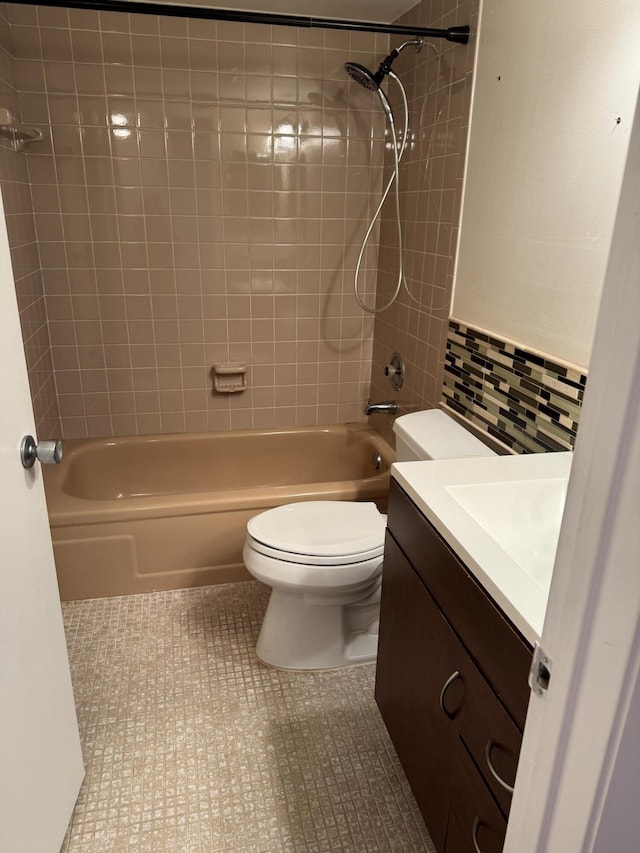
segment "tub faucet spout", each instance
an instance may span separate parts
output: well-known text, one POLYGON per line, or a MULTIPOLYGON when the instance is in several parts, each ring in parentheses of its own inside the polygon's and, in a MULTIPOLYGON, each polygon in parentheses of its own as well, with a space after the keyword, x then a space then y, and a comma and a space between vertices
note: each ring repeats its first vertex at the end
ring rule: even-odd
POLYGON ((397 412, 398 408, 398 404, 394 401, 391 400, 373 404, 370 398, 365 405, 364 414, 367 416, 376 413, 384 413, 393 414, 397 412))

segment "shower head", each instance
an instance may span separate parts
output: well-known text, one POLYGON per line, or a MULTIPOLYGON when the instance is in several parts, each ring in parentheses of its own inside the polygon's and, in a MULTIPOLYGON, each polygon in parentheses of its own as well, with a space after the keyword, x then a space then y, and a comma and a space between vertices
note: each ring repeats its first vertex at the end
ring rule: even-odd
POLYGON ((358 84, 371 91, 380 91, 380 86, 385 76, 389 74, 393 62, 407 46, 412 45, 416 47, 416 52, 420 51, 423 45, 423 38, 415 38, 407 41, 391 52, 380 64, 377 72, 374 73, 361 64, 353 62, 347 62, 344 66, 345 70, 358 84))
POLYGON ((363 65, 353 62, 347 62, 344 66, 346 72, 360 85, 369 90, 374 91, 379 88, 379 83, 373 73, 363 65))
POLYGON ((376 92, 389 121, 393 124, 393 114, 388 100, 384 92, 380 87, 380 83, 385 75, 379 72, 375 75, 368 69, 360 64, 352 62, 347 62, 344 67, 346 71, 358 84, 371 91, 376 92))

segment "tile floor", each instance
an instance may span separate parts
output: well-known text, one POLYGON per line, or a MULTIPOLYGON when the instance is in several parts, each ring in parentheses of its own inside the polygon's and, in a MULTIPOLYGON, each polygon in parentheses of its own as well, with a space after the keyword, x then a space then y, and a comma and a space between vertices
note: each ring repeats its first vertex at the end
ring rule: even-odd
POLYGON ((254 646, 269 592, 255 581, 196 589, 67 603, 63 606, 86 768, 85 780, 61 853, 224 853, 303 851, 434 851, 373 699, 374 665, 320 673, 283 673, 263 666, 255 659, 254 646))

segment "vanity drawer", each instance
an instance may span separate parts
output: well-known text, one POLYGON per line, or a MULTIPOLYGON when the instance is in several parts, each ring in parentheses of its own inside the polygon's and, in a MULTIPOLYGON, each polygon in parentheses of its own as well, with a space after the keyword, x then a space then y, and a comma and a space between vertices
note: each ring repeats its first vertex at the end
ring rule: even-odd
POLYGON ((468 666, 465 671, 465 703, 467 710, 461 717, 461 727, 460 736, 467 748, 504 815, 508 816, 511 804, 512 794, 505 786, 498 781, 497 776, 510 788, 514 785, 522 739, 522 735, 506 711, 474 666, 468 666))
POLYGON ((397 483, 392 479, 389 500, 388 528, 442 610, 444 614, 520 729, 524 726, 529 697, 527 678, 531 661, 532 649, 510 623, 437 532, 397 483))
POLYGON ((445 853, 474 853, 479 850, 483 853, 502 853, 506 832, 506 820, 490 794, 466 750, 461 748, 456 751, 454 766, 454 779, 445 853))

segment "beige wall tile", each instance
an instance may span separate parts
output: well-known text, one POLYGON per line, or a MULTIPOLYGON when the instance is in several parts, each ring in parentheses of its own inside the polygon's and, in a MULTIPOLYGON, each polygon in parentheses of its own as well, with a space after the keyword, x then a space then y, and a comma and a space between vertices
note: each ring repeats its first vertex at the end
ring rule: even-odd
MULTIPOLYGON (((417 56, 405 52, 396 64, 398 72, 406 82, 410 109, 410 129, 421 139, 421 144, 406 152, 402 167, 409 176, 402 198, 407 283, 416 303, 403 292, 392 309, 376 316, 370 394, 373 399, 397 398, 401 412, 434 407, 441 398, 446 320, 449 312, 469 113, 473 52, 443 41, 435 43, 436 52, 426 48, 417 56), (403 389, 394 394, 384 374, 384 368, 394 351, 400 351, 405 360, 406 377, 403 389), (410 63, 413 73, 407 72, 410 63)), ((397 257, 391 249, 383 248, 380 253, 377 285, 378 299, 387 301, 396 283, 397 257)), ((450 16, 448 4, 440 5, 442 20, 432 19, 439 10, 423 2, 406 14, 400 22, 419 24, 421 15, 430 10, 429 26, 449 26, 452 21, 443 22, 446 15, 450 16)), ((395 220, 384 217, 380 243, 391 248, 394 244, 395 220)), ((383 414, 371 417, 371 423, 390 440, 392 419, 383 414)), ((477 23, 477 3, 472 2, 469 23, 477 23)))
MULTIPOLYGON (((0 177, 18 305, 37 432, 42 435, 60 435, 60 413, 56 393, 42 277, 36 239, 36 221, 31 204, 29 185, 29 173, 26 152, 19 153, 2 148, 0 152, 0 177)), ((41 44, 37 27, 37 15, 34 7, 3 6, 0 14, 6 14, 14 25, 12 33, 5 18, 0 19, 0 91, 3 103, 17 116, 27 115, 29 123, 47 120, 46 103, 42 95, 34 95, 25 102, 23 115, 18 99, 18 69, 14 60, 13 38, 25 48, 25 56, 40 60, 41 44)), ((44 213, 39 223, 49 240, 61 240, 61 221, 54 207, 50 206, 50 214, 44 213)), ((44 78, 41 62, 27 62, 23 69, 26 73, 25 80, 38 91, 42 91, 44 78)), ((42 176, 48 178, 50 171, 45 169, 42 176)))
MULTIPOLYGON (((438 46, 440 61, 430 50, 398 61, 398 71, 409 84, 412 128, 427 142, 406 155, 407 184, 402 197, 409 285, 422 302, 417 310, 405 298, 375 322, 363 317, 351 293, 353 270, 366 222, 380 195, 385 124, 372 96, 350 83, 341 66, 349 58, 371 65, 389 49, 387 37, 64 9, 12 7, 16 85, 23 94, 23 114, 51 128, 53 148, 30 149, 28 175, 35 211, 30 240, 39 246, 42 279, 31 296, 22 288, 25 318, 34 357, 44 359, 48 345, 47 325, 29 306, 46 303, 61 396, 66 399, 62 422, 66 435, 236 428, 311 423, 361 417, 373 353, 373 392, 389 396, 378 375, 395 348, 409 353, 411 366, 403 406, 424 405, 438 386, 442 337, 449 293, 466 132, 470 68, 461 65, 451 46, 438 46), (248 360, 251 391, 229 398, 212 393, 209 372, 213 361, 248 360), (431 75, 441 73, 440 85, 434 89, 431 75)), ((375 282, 376 248, 368 262, 371 298, 392 286, 395 267, 393 221, 384 219, 379 274, 375 282)), ((16 266, 29 268, 20 216, 14 222, 16 266)), ((424 23, 424 2, 409 13, 408 21, 424 23)), ((50 417, 52 402, 42 400, 43 417, 50 417)))

